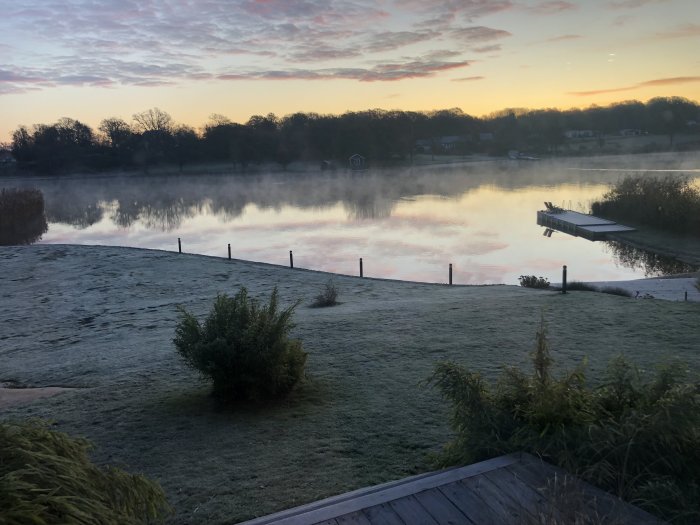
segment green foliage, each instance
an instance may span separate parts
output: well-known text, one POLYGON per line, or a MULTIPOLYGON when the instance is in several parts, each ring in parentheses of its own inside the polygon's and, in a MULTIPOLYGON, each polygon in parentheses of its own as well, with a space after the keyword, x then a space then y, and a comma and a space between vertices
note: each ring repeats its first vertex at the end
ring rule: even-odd
POLYGON ((11 423, 0 423, 0 520, 1 525, 50 524, 76 524, 95 523, 116 525, 127 524, 161 523, 170 511, 164 493, 158 484, 140 475, 133 475, 113 467, 102 469, 90 462, 87 454, 91 446, 87 440, 72 438, 63 433, 51 430, 44 424, 37 422, 11 423))
POLYGON ((531 288, 545 289, 549 288, 550 284, 547 278, 541 277, 537 277, 533 275, 528 276, 522 275, 519 278, 520 286, 531 288))
POLYGON ((683 234, 700 235, 700 189, 693 185, 688 177, 670 176, 663 178, 644 176, 629 176, 620 181, 605 194, 602 201, 592 203, 592 214, 612 217, 619 220, 626 220, 641 224, 645 224, 665 230, 683 234))
POLYGON ((496 384, 490 384, 479 374, 452 363, 439 363, 430 380, 452 404, 451 422, 456 434, 455 439, 447 444, 441 457, 441 464, 468 463, 511 452, 523 450, 543 458, 572 472, 586 480, 667 519, 683 523, 696 523, 700 518, 700 380, 678 364, 660 367, 651 378, 620 357, 611 362, 601 385, 588 387, 582 367, 553 378, 545 325, 543 320, 537 333, 537 345, 533 355, 534 373, 529 375, 513 368, 506 369, 496 384))
POLYGON ((311 305, 313 307, 328 307, 337 305, 338 303, 337 299, 338 295, 338 290, 331 278, 325 285, 323 291, 317 295, 314 301, 311 305))
POLYGON ((42 192, 36 189, 3 188, 0 192, 0 245, 7 245, 30 244, 39 240, 44 233, 49 229, 44 212, 44 200, 42 192))
POLYGON ((213 393, 218 398, 231 401, 242 400, 263 400, 281 397, 289 393, 302 377, 307 356, 299 340, 289 339, 289 332, 294 326, 291 320, 294 309, 298 303, 280 311, 278 305, 278 293, 276 287, 272 292, 269 303, 265 305, 250 297, 243 286, 233 298, 223 295, 217 296, 210 314, 202 324, 191 314, 180 307, 180 321, 176 329, 175 348, 188 365, 213 381, 213 393))
POLYGON ((632 297, 632 293, 624 288, 612 286, 603 286, 599 291, 603 293, 615 295, 626 297, 632 297))
POLYGON ((596 287, 590 284, 584 282, 578 281, 572 281, 567 283, 567 291, 590 291, 595 292, 599 290, 596 287))

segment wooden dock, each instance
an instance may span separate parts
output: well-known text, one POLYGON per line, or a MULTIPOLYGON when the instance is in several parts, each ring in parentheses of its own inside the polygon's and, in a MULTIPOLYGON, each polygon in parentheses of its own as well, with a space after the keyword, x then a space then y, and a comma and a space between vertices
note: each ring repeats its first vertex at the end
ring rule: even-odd
POLYGON ((245 522, 245 525, 403 525, 480 524, 577 523, 656 524, 661 522, 646 512, 588 484, 574 478, 569 474, 528 454, 518 453, 499 457, 472 465, 424 474, 344 494, 245 522))
POLYGON ((572 235, 582 237, 592 241, 600 240, 604 240, 609 233, 614 233, 635 231, 635 229, 618 223, 591 215, 568 210, 542 210, 537 212, 537 224, 545 227, 572 235))

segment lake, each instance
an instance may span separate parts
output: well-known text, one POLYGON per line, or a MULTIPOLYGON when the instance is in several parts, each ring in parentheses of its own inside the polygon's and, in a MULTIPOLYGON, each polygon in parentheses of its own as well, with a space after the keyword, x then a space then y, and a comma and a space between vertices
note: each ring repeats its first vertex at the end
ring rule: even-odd
POLYGON ((179 237, 184 252, 226 257, 229 242, 233 257, 288 266, 289 251, 293 249, 295 267, 357 275, 362 257, 365 276, 431 282, 448 282, 448 265, 453 264, 454 284, 517 284, 519 275, 540 275, 555 283, 561 280, 561 265, 567 265, 569 280, 595 281, 629 279, 684 269, 668 260, 652 269, 631 263, 613 246, 556 232, 550 237, 543 236, 544 228, 536 224, 536 214, 546 200, 563 207, 588 212, 591 201, 600 198, 614 182, 630 172, 656 175, 665 172, 699 176, 700 158, 697 154, 617 157, 530 162, 518 161, 491 161, 385 170, 289 173, 96 176, 71 176, 3 180, 2 186, 32 186, 43 190, 49 228, 40 243, 119 245, 177 251, 179 237))

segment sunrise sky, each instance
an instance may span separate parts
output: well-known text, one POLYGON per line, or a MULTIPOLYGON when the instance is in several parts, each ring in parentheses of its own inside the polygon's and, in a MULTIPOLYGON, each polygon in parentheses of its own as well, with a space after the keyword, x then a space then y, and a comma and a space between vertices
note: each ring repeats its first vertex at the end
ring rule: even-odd
POLYGON ((421 0, 166 0, 0 0, 0 141, 6 141, 19 124, 51 123, 66 115, 96 127, 101 119, 114 116, 130 121, 133 114, 156 106, 168 112, 177 121, 199 128, 214 112, 243 123, 252 115, 273 112, 280 116, 298 111, 336 114, 370 108, 424 110, 458 107, 476 117, 507 107, 584 107, 632 99, 645 101, 655 96, 680 96, 700 100, 700 3, 696 0, 599 0, 577 1, 460 0, 435 1, 421 0))

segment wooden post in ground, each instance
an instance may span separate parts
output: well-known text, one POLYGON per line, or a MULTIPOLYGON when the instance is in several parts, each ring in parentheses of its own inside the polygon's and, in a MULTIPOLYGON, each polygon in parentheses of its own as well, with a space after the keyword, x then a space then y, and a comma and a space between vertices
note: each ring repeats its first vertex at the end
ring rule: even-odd
POLYGON ((231 245, 229 242, 228 247, 228 259, 231 260, 231 245))
POLYGON ((181 253, 182 253, 181 242, 181 238, 178 238, 178 252, 181 253))
POLYGON ((688 293, 689 292, 685 291, 685 301, 689 300, 688 299, 688 293))
POLYGON ((360 277, 363 277, 363 260, 361 257, 359 260, 359 263, 360 277))
POLYGON ((293 259, 293 254, 291 249, 289 252, 290 266, 290 268, 294 268, 293 259))
POLYGON ((452 285, 453 283, 453 266, 451 262, 449 265, 449 285, 452 285))
POLYGON ((562 281, 562 294, 566 294, 567 292, 567 266, 563 264, 562 281))

